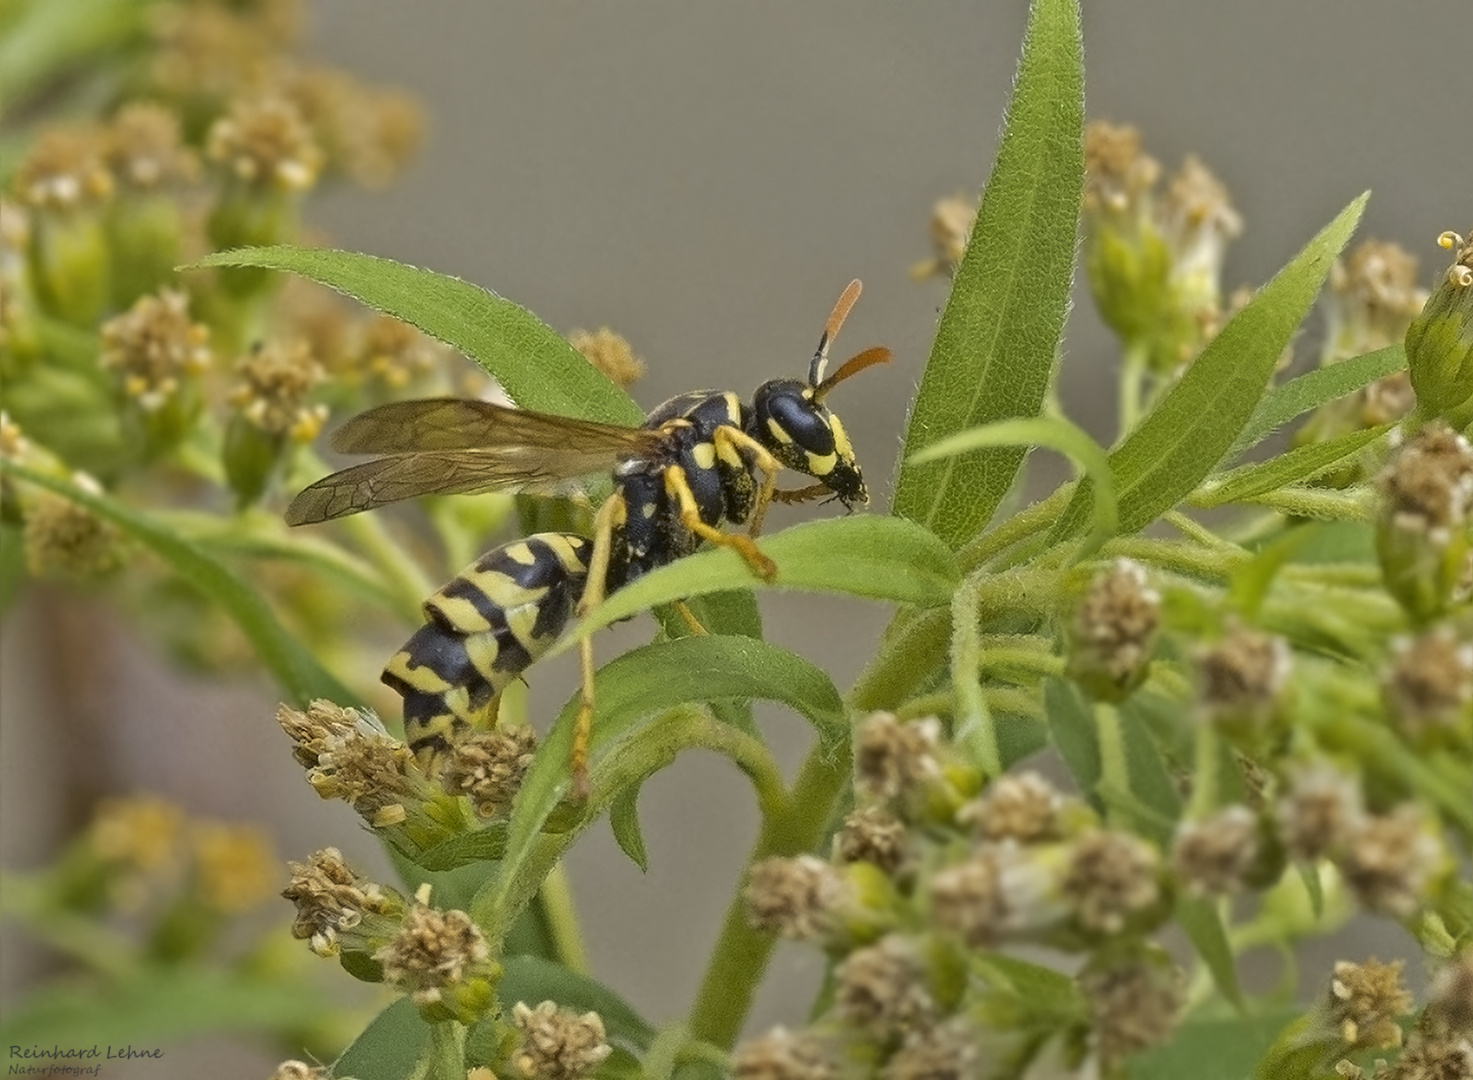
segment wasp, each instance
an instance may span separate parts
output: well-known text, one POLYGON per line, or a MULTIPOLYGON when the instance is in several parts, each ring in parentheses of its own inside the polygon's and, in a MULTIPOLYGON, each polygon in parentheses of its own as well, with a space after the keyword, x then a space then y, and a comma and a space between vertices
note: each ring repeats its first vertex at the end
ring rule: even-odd
MULTIPOLYGON (((493 723, 500 694, 550 648, 573 617, 581 617, 611 592, 707 543, 733 549, 763 579, 775 578, 776 567, 754 542, 771 502, 797 503, 829 494, 848 509, 868 503, 868 494, 845 428, 823 401, 832 388, 862 369, 891 359, 888 348, 867 348, 825 379, 829 346, 861 292, 857 279, 845 289, 826 322, 805 381, 778 378, 759 385, 749 405, 731 391, 705 390, 682 394, 656 407, 636 429, 464 399, 438 398, 384 404, 353 417, 334 433, 330 445, 339 452, 382 456, 327 476, 298 493, 285 514, 291 526, 322 522, 421 495, 488 492, 558 493, 576 478, 611 471, 614 491, 596 510, 591 537, 561 532, 538 533, 488 551, 423 603, 424 623, 387 663, 381 680, 402 696, 406 739, 422 766, 432 770, 464 732, 493 723), (818 483, 785 492, 775 487, 782 468, 811 476, 818 483), (747 525, 746 535, 722 531, 723 524, 747 525)), ((592 644, 586 637, 581 643, 582 690, 571 761, 576 790, 584 789, 594 701, 592 644)), ((682 604, 678 608, 696 633, 702 629, 682 604)))

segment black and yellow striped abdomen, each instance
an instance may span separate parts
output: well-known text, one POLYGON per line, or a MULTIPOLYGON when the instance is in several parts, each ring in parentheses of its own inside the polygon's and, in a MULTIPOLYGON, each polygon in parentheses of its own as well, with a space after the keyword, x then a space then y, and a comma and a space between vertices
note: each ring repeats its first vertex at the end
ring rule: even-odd
POLYGON ((567 624, 585 588, 592 545, 588 538, 566 533, 539 533, 491 550, 424 602, 425 623, 388 662, 381 679, 404 698, 405 740, 422 763, 428 764, 449 749, 459 731, 482 723, 494 698, 547 651, 567 624))

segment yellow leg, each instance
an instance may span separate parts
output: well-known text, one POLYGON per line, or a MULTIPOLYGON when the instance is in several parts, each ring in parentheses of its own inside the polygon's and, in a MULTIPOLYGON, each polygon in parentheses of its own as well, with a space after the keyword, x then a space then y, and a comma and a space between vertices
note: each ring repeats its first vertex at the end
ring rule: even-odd
POLYGON ((706 636, 708 632, 687 604, 683 601, 677 600, 672 603, 673 608, 686 624, 692 635, 697 636, 706 636))
POLYGON ((712 440, 718 444, 724 443, 735 451, 747 451, 753 459, 756 467, 763 472, 763 479, 759 490, 756 504, 748 524, 748 535, 754 538, 759 535, 766 512, 774 497, 778 473, 782 466, 768 450, 740 429, 729 426, 720 426, 715 429, 712 440))
POLYGON ((679 465, 670 465, 664 472, 665 487, 668 494, 676 500, 679 506, 682 525, 693 534, 715 545, 732 548, 745 560, 754 573, 768 581, 775 580, 778 568, 748 537, 724 533, 701 520, 698 507, 683 470, 679 465))
MULTIPOLYGON (((588 770, 595 696, 594 683, 595 666, 591 638, 585 637, 580 643, 581 695, 570 754, 570 770, 572 778, 570 797, 576 802, 586 801, 590 794, 588 770)), ((604 600, 614 525, 621 520, 626 510, 623 498, 616 493, 606 500, 595 516, 593 544, 587 583, 575 612, 579 620, 604 600)))

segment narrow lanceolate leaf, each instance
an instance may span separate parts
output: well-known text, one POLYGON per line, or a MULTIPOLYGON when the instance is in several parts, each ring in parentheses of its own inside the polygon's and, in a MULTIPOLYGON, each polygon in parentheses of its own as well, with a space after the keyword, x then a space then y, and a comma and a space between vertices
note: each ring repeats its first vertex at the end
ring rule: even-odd
POLYGON ((1313 479, 1382 437, 1393 425, 1385 424, 1371 428, 1352 432, 1324 442, 1308 444, 1266 461, 1243 466, 1214 478, 1192 495, 1191 503, 1199 507, 1214 507, 1250 498, 1280 489, 1290 484, 1313 479))
POLYGON ((628 396, 577 352, 564 338, 525 308, 467 281, 379 257, 335 250, 280 246, 240 249, 210 254, 191 267, 256 267, 297 273, 359 300, 367 305, 410 324, 460 351, 492 374, 521 407, 547 412, 633 426, 643 423, 644 414, 628 396))
POLYGON ((385 1008, 352 1043, 333 1065, 333 1075, 337 1077, 351 1077, 357 1080, 397 1080, 414 1075, 430 1043, 430 1029, 408 997, 401 997, 385 1008))
POLYGON ((847 718, 840 696, 826 674, 804 659, 761 640, 737 636, 697 636, 652 644, 620 656, 597 672, 590 774, 594 793, 574 828, 552 839, 541 833, 570 782, 569 756, 579 701, 576 696, 564 708, 525 777, 513 806, 505 853, 497 877, 477 900, 473 914, 495 931, 505 927, 537 884, 526 870, 538 854, 538 845, 551 839, 562 846, 602 808, 601 801, 670 761, 685 746, 706 745, 728 754, 748 773, 763 765, 767 753, 760 741, 732 726, 702 718, 694 723, 653 722, 655 717, 676 706, 735 698, 753 698, 784 703, 815 726, 823 743, 834 745, 847 735, 847 718), (618 752, 642 737, 636 761, 618 760, 618 752), (626 783, 609 784, 604 765, 611 762, 626 783))
MULTIPOLYGON (((1310 242, 1225 326, 1148 416, 1111 455, 1123 534, 1138 531, 1184 499, 1219 463, 1247 423, 1285 346, 1310 308, 1335 258, 1351 235, 1368 198, 1362 194, 1310 242)), ((1051 535, 1057 540, 1072 534, 1084 526, 1093 497, 1091 484, 1082 484, 1051 535)))
POLYGON ((1060 417, 1040 417, 1000 421, 957 433, 929 445, 910 460, 916 464, 953 457, 986 447, 1009 446, 1040 446, 1052 449, 1067 456, 1095 485, 1095 533, 1102 541, 1116 531, 1118 517, 1113 478, 1106 451, 1078 426, 1060 417))
POLYGON ((1265 395, 1225 457, 1229 460, 1256 444, 1278 428, 1306 412, 1355 392, 1375 381, 1406 369, 1405 349, 1399 344, 1316 369, 1275 388, 1265 395))
POLYGON ((845 594, 863 598, 928 607, 947 603, 959 576, 952 553, 936 537, 913 523, 899 519, 867 515, 810 521, 761 539, 758 546, 777 565, 777 577, 770 584, 758 578, 740 556, 727 549, 708 550, 682 558, 615 592, 552 651, 564 651, 592 631, 660 603, 732 589, 760 587, 845 594))
POLYGON ((1175 908, 1176 920, 1188 937, 1210 972, 1219 992, 1240 1011, 1244 1005, 1234 956, 1222 917, 1214 903, 1207 899, 1183 896, 1178 898, 1175 908))
POLYGON ((892 512, 924 525, 957 549, 988 521, 1014 479, 1025 453, 1022 448, 996 445, 946 460, 914 465, 909 459, 933 443, 965 429, 1000 420, 1038 415, 1051 377, 1066 310, 1076 242, 1077 217, 1083 182, 1083 81, 1078 0, 1034 0, 995 167, 986 185, 967 250, 957 270, 908 424, 892 512))
POLYGON ((292 703, 302 707, 317 697, 347 705, 357 698, 316 662, 309 649, 286 631, 260 596, 223 566, 195 546, 145 516, 104 495, 94 495, 60 479, 42 474, 7 460, 0 460, 0 471, 59 494, 112 523, 163 559, 179 577, 216 603, 234 620, 292 703))

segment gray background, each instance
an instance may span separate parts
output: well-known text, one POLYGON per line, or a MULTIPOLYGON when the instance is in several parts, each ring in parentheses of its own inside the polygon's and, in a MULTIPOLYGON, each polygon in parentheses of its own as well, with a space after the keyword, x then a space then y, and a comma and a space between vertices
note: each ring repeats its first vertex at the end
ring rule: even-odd
MULTIPOLYGON (((932 201, 985 179, 1021 39, 1023 2, 518 4, 317 0, 311 49, 368 79, 399 84, 421 96, 432 112, 432 133, 416 168, 388 194, 341 194, 316 201, 312 216, 338 244, 456 273, 522 302, 558 328, 613 326, 630 338, 651 369, 634 393, 647 405, 700 385, 748 390, 767 377, 800 374, 831 302, 852 276, 867 284, 836 355, 884 342, 897 356, 835 395, 882 511, 908 398, 923 364, 944 286, 907 280, 907 267, 929 254, 926 227, 932 201)), ((1375 190, 1360 235, 1398 240, 1424 259, 1424 280, 1445 260, 1433 242, 1440 230, 1473 226, 1466 50, 1473 24, 1470 0, 1244 0, 1229 4, 1150 0, 1086 4, 1088 115, 1139 125, 1151 152, 1169 168, 1194 151, 1227 183, 1247 226, 1224 275, 1226 287, 1262 281, 1360 190, 1375 190)), ((284 752, 264 689, 207 687, 174 678, 95 607, 45 611, 33 600, 6 622, 3 683, 5 723, 4 859, 12 865, 38 860, 52 838, 46 805, 78 770, 117 788, 163 790, 201 813, 269 819, 283 855, 296 858, 329 843, 370 861, 374 847, 342 808, 317 803, 284 752), (58 746, 33 719, 59 709, 84 712, 96 737, 85 746, 58 746), (98 637, 98 647, 81 656, 54 647, 66 618, 98 637)), ((677 1018, 688 1003, 757 822, 744 782, 724 761, 693 753, 648 785, 642 802, 653 871, 641 876, 597 826, 570 860, 595 968, 657 1022, 677 1018)), ((765 599, 770 636, 830 669, 841 688, 859 671, 885 615, 855 601, 765 599)), ((1082 293, 1070 318, 1064 362, 1066 409, 1100 436, 1109 438, 1115 351, 1082 293)), ((798 1022, 817 973, 811 952, 782 949, 753 1023, 798 1022)), ((219 1077, 265 1075, 266 1059, 195 1044, 131 1076, 183 1077, 202 1065, 219 1077)), ((571 665, 535 669, 533 706, 545 717, 573 688, 571 665)), ((770 723, 790 763, 801 755, 807 736, 785 715, 770 723)), ((1396 948, 1400 932, 1383 924, 1350 951, 1396 948)), ((8 946, 4 982, 13 988, 32 962, 8 946)), ((603 657, 647 631, 600 639, 603 657)), ((1305 976, 1322 975, 1334 949, 1312 958, 1305 976)))

